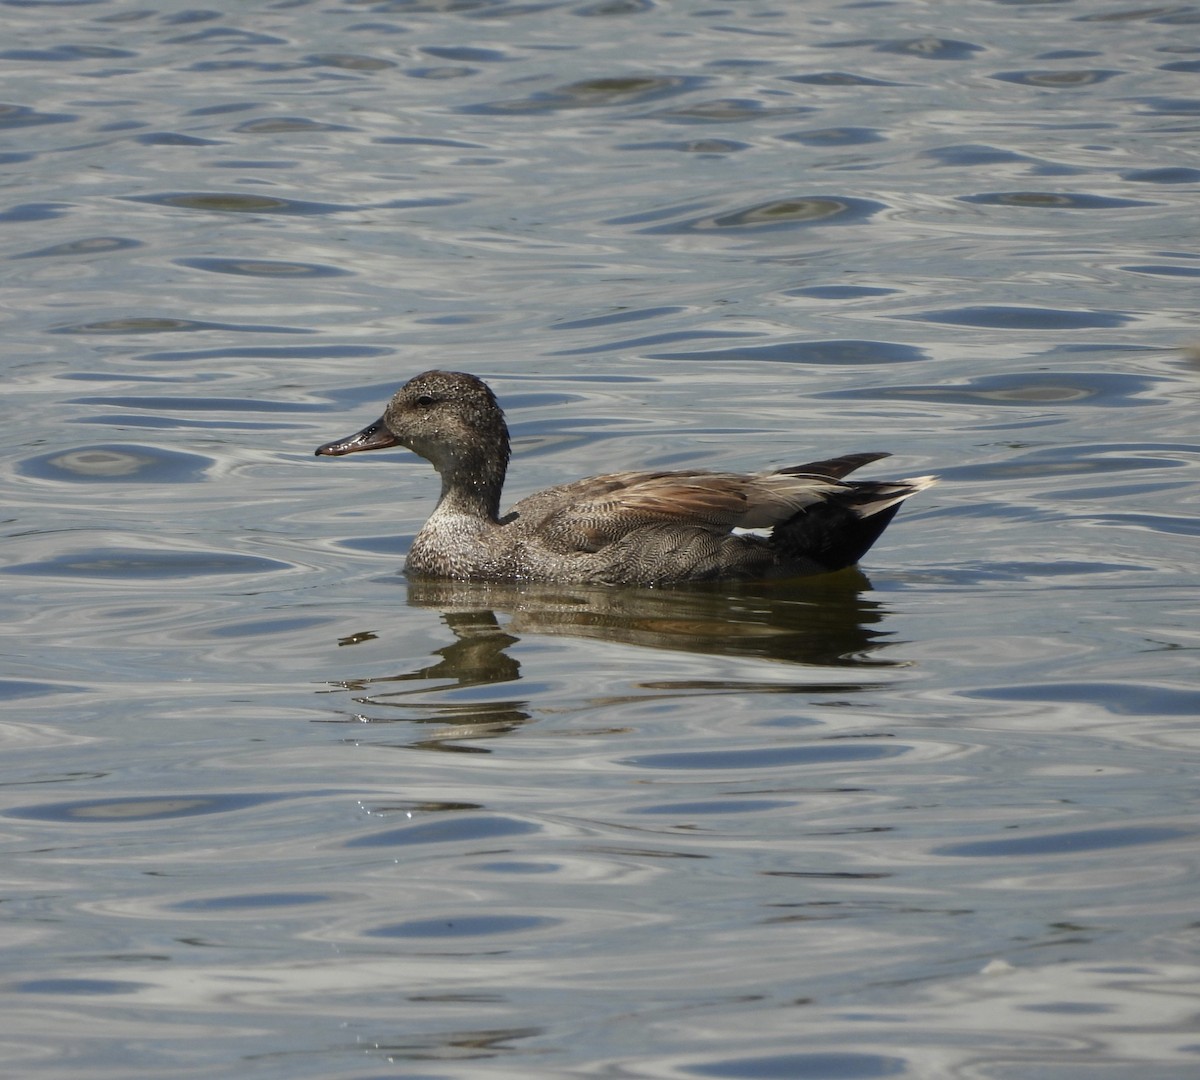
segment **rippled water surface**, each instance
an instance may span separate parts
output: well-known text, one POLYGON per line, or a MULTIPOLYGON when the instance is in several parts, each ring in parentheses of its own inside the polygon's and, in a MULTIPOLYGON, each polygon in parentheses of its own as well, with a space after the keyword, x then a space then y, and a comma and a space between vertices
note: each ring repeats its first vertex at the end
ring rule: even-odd
POLYGON ((2 0, 0 49, 5 401, 0 921, 0 1058, 13 1077, 58 1078, 654 1077, 1182 1080, 1200 1074, 1198 552, 1200 5, 1089 1, 943 3, 418 0, 215 4, 2 0), (400 380, 432 365, 476 371, 501 394, 516 438, 510 497, 598 470, 691 463, 752 470, 851 451, 891 450, 874 475, 944 477, 910 503, 858 571, 774 585, 650 591, 408 585, 398 568, 437 491, 429 466, 400 451, 329 461, 312 450, 371 421, 400 380))

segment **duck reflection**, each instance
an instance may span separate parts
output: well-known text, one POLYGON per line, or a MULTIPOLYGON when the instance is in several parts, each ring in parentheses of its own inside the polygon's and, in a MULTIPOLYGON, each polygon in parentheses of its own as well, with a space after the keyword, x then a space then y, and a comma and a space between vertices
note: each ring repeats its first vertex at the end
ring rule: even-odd
POLYGON ((873 628, 887 614, 882 604, 866 594, 870 584, 859 570, 781 582, 697 585, 668 589, 629 589, 601 586, 527 585, 442 581, 413 581, 408 584, 408 602, 414 606, 439 609, 458 639, 455 646, 439 651, 466 684, 500 680, 483 674, 497 660, 480 647, 480 633, 507 635, 509 645, 522 635, 567 635, 654 648, 727 656, 752 657, 798 664, 842 667, 889 663, 871 655, 887 635, 873 628), (502 630, 496 613, 508 616, 502 630))
MULTIPOLYGON (((383 722, 402 720, 411 723, 431 723, 439 726, 436 736, 404 744, 411 747, 484 753, 483 749, 457 743, 453 740, 503 734, 530 720, 530 703, 524 700, 414 702, 413 697, 435 690, 464 689, 476 686, 516 682, 520 677, 520 663, 505 650, 521 639, 504 631, 492 609, 444 610, 443 618, 456 637, 452 642, 433 651, 438 661, 398 675, 342 680, 337 687, 362 695, 354 699, 359 705, 399 708, 404 711, 395 715, 356 715, 357 722, 383 722)), ((370 633, 345 638, 339 644, 347 645, 378 636, 370 633)))
MULTIPOLYGON (((888 667, 901 663, 876 655, 890 636, 878 627, 888 611, 869 591, 869 583, 861 571, 850 571, 786 582, 705 585, 663 590, 610 588, 602 586, 522 585, 441 581, 412 581, 407 584, 409 605, 438 610, 454 639, 433 651, 438 660, 403 673, 342 681, 338 687, 357 693, 356 703, 386 710, 383 714, 357 715, 358 722, 405 721, 440 725, 435 738, 407 744, 479 752, 477 747, 449 745, 456 739, 501 734, 531 719, 532 703, 520 698, 486 700, 458 695, 430 702, 429 694, 520 682, 520 664, 509 649, 528 635, 565 635, 658 649, 731 657, 751 657, 790 664, 845 670, 847 676, 822 682, 801 681, 805 692, 846 693, 878 685, 876 679, 856 680, 848 669, 888 667)), ((642 689, 749 689, 744 679, 731 686, 716 678, 657 684, 642 689)), ((786 692, 800 687, 764 680, 763 691, 786 692)), ((347 645, 375 635, 356 635, 342 641, 347 645)))

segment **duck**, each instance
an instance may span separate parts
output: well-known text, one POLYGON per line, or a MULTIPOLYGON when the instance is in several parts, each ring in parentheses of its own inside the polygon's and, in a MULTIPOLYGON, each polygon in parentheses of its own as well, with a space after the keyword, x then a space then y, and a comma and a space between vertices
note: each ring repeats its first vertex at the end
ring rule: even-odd
POLYGON ((692 469, 612 472, 557 485, 525 497, 501 516, 501 497, 510 458, 510 433, 496 396, 482 379, 462 371, 431 370, 414 376, 395 392, 380 418, 352 435, 320 445, 314 454, 331 457, 402 446, 430 462, 441 478, 441 491, 434 510, 413 540, 404 571, 412 579, 656 587, 698 582, 763 580, 830 573, 855 565, 881 535, 904 501, 937 481, 932 475, 894 481, 845 479, 851 472, 890 455, 876 452, 854 453, 771 471, 744 473, 692 469))

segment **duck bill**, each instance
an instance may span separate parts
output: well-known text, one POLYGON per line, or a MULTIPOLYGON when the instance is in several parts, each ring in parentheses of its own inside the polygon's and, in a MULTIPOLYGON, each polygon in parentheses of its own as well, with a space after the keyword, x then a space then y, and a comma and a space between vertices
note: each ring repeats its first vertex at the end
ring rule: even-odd
POLYGON ((388 429, 381 418, 353 435, 324 444, 315 451, 316 456, 341 456, 357 452, 393 447, 401 444, 399 439, 388 429))

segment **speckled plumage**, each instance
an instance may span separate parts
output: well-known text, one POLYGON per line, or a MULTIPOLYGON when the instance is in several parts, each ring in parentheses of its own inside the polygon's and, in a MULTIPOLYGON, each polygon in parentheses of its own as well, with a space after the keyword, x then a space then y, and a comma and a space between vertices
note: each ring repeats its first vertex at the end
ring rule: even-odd
POLYGON ((459 372, 430 371, 414 377, 393 396, 380 420, 354 435, 319 447, 316 455, 331 457, 401 444, 430 461, 443 479, 439 503, 413 542, 405 567, 409 576, 466 580, 661 585, 691 581, 764 579, 827 572, 854 564, 878 538, 904 499, 935 482, 931 476, 897 481, 847 481, 848 473, 887 454, 859 453, 766 473, 744 474, 695 470, 623 472, 595 476, 543 490, 520 501, 504 517, 499 516, 500 497, 509 459, 509 437, 503 414, 491 390, 477 377, 459 372), (734 532, 740 529, 771 529, 767 536, 734 532))

